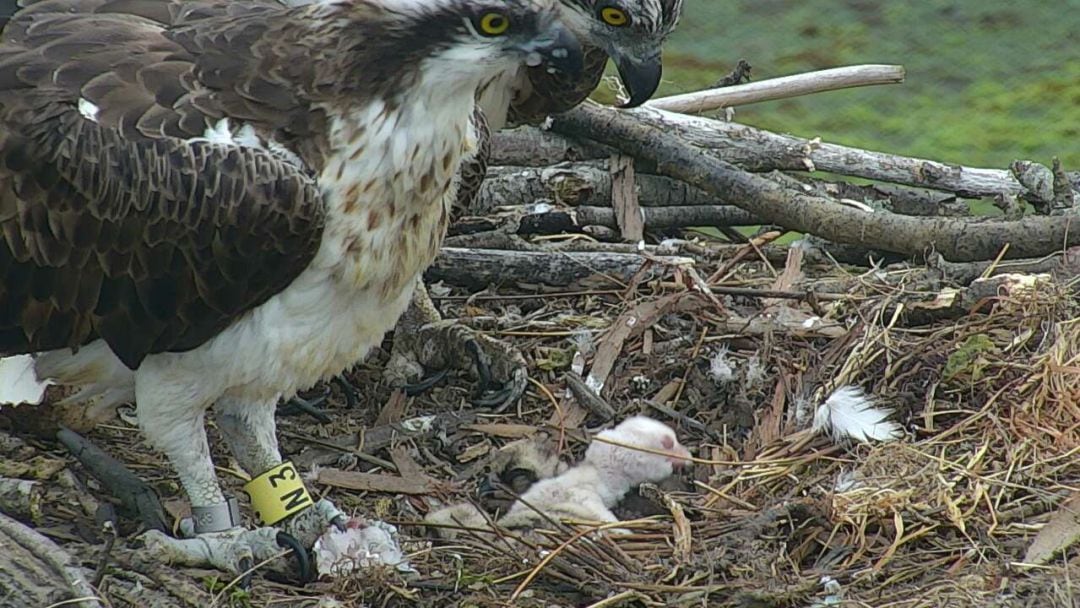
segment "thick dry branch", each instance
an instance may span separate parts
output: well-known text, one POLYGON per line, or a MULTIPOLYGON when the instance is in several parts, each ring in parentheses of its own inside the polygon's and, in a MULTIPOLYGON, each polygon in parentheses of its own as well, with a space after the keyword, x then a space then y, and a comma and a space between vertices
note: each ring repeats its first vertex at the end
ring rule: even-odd
POLYGON ((904 82, 905 72, 903 66, 893 65, 856 65, 817 71, 733 86, 712 89, 661 98, 648 102, 647 106, 672 112, 699 114, 723 108, 794 97, 828 91, 857 87, 887 84, 898 84, 904 82))
MULTIPOLYGON (((605 277, 611 286, 620 285, 630 280, 648 260, 637 254, 517 251, 444 248, 424 276, 428 282, 442 281, 474 288, 509 282, 541 283, 553 286, 565 286, 577 281, 596 276, 605 277)), ((693 259, 681 257, 665 257, 660 260, 671 265, 693 264, 693 259)), ((653 278, 666 270, 661 266, 655 266, 654 270, 645 274, 645 280, 653 278)))
POLYGON ((40 482, 29 480, 4 477, 0 477, 0 512, 23 520, 37 522, 42 516, 42 504, 45 494, 45 488, 40 482))
MULTIPOLYGON (((646 229, 657 230, 676 228, 708 226, 741 226, 762 224, 761 219, 737 207, 731 206, 682 206, 678 207, 648 208, 642 209, 646 229)), ((522 216, 517 233, 521 235, 548 234, 557 234, 561 232, 575 232, 586 226, 602 226, 614 229, 618 227, 613 209, 605 207, 581 207, 570 210, 553 210, 522 216)))
POLYGON ((779 172, 773 172, 765 175, 785 186, 819 196, 840 201, 853 200, 874 208, 905 215, 923 216, 962 217, 971 215, 971 210, 966 201, 953 195, 932 190, 885 184, 857 185, 844 182, 820 180, 807 176, 794 176, 779 172))
MULTIPOLYGON (((1035 200, 1049 192, 1031 192, 1018 181, 1009 170, 975 168, 866 150, 774 133, 746 125, 646 108, 626 112, 642 123, 678 136, 685 143, 708 149, 718 158, 753 172, 784 171, 823 171, 878 181, 949 192, 964 198, 992 197, 1002 193, 1027 196, 1035 200)), ((562 135, 529 128, 523 128, 510 132, 498 133, 493 137, 494 164, 547 165, 562 161, 608 158, 610 149, 593 150, 587 145, 571 141, 562 135), (531 148, 544 151, 544 157, 531 161, 518 155, 500 157, 501 150, 526 150, 531 148)), ((1072 172, 1066 174, 1074 189, 1080 188, 1080 173, 1072 172)), ((649 162, 638 156, 638 162, 649 162)))
MULTIPOLYGON (((603 162, 587 161, 574 163, 567 162, 543 168, 521 167, 494 167, 489 173, 474 203, 464 214, 472 216, 488 215, 499 207, 529 205, 544 200, 577 207, 610 207, 612 199, 612 177, 603 162)), ((815 179, 810 177, 794 177, 778 171, 765 175, 783 185, 837 200, 852 199, 870 206, 908 215, 935 216, 961 216, 970 214, 966 203, 954 196, 930 190, 881 184, 864 186, 815 179)), ((643 207, 677 207, 710 206, 717 208, 707 214, 707 223, 692 223, 699 220, 692 213, 684 218, 656 210, 645 210, 647 226, 654 229, 680 226, 761 224, 762 220, 733 207, 727 197, 711 195, 698 188, 668 177, 638 172, 635 177, 640 203, 643 207)), ((615 227, 606 219, 595 221, 579 218, 578 225, 594 224, 615 227)))
MULTIPOLYGON (((824 198, 794 192, 766 179, 744 171, 725 161, 696 149, 670 128, 660 129, 654 119, 662 113, 656 110, 617 111, 588 104, 555 118, 553 129, 563 133, 584 134, 607 145, 618 147, 625 153, 656 163, 659 172, 713 193, 721 193, 748 211, 786 228, 820 236, 831 241, 887 250, 908 255, 924 255, 936 251, 950 261, 968 261, 992 259, 1008 244, 1007 257, 1038 257, 1080 242, 1080 238, 1069 217, 1032 217, 1017 221, 973 220, 945 218, 916 218, 883 212, 867 212, 839 206, 824 198)), ((953 176, 963 180, 964 170, 953 176)))
MULTIPOLYGON (((496 167, 490 170, 472 207, 466 213, 470 215, 484 215, 498 207, 527 204, 543 200, 574 206, 612 206, 612 178, 604 162, 589 162, 569 163, 565 162, 542 168, 508 166, 496 167)), ((671 178, 638 172, 634 177, 641 206, 731 205, 721 198, 709 195, 698 189, 671 178)))
POLYGON ((610 157, 612 150, 591 142, 580 142, 527 126, 514 129, 503 130, 492 134, 489 166, 528 166, 533 167, 546 166, 568 161, 576 161, 586 159, 605 159, 610 157))
POLYGON ((677 136, 690 144, 711 149, 718 157, 751 171, 786 170, 804 171, 815 170, 917 187, 946 191, 967 198, 988 197, 1003 193, 1026 196, 1035 201, 1042 200, 1047 193, 1029 190, 1016 179, 1011 170, 966 167, 929 160, 882 153, 779 134, 734 123, 652 109, 638 109, 630 112, 638 121, 677 136))
POLYGON ((85 608, 96 608, 104 605, 88 583, 88 574, 77 566, 77 560, 49 539, 4 514, 0 514, 0 564, 0 606, 47 606, 62 602, 66 606, 85 608))

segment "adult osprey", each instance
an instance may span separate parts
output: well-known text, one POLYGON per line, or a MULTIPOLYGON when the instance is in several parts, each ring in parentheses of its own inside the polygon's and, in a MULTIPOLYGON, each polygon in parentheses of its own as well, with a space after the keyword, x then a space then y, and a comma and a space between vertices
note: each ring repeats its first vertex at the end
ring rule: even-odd
MULTIPOLYGON (((551 115, 571 109, 585 100, 598 87, 609 57, 614 61, 629 97, 624 107, 636 107, 648 100, 657 89, 662 75, 662 45, 681 19, 683 0, 560 0, 559 6, 562 19, 583 44, 584 68, 580 75, 549 71, 543 67, 514 66, 482 85, 478 102, 482 112, 475 125, 481 145, 462 165, 456 215, 468 211, 486 174, 488 156, 487 131, 523 124, 538 124, 551 115)), ((408 309, 395 330, 395 339, 387 374, 392 382, 399 384, 423 371, 412 362, 419 361, 429 368, 444 368, 449 364, 471 361, 490 369, 481 371, 480 376, 502 378, 507 386, 477 402, 505 408, 521 396, 527 383, 524 359, 514 347, 458 324, 444 322, 421 280, 408 309)))
MULTIPOLYGON (((296 471, 281 466, 273 411, 279 399, 339 373, 392 328, 443 238, 460 162, 477 145, 470 125, 478 85, 524 62, 575 72, 581 68, 580 46, 558 20, 552 0, 342 0, 292 8, 265 1, 44 0, 13 16, 0 38, 0 354, 32 353, 36 379, 81 388, 81 395, 118 403, 134 396, 141 429, 151 444, 166 453, 190 500, 201 537, 196 543, 151 536, 157 546, 177 556, 236 570, 243 559, 273 554, 273 528, 243 532, 217 481, 203 426, 204 413, 213 404, 219 427, 240 465, 267 487, 291 483, 296 471)), ((292 530, 319 528, 341 514, 325 500, 285 523, 292 530)))

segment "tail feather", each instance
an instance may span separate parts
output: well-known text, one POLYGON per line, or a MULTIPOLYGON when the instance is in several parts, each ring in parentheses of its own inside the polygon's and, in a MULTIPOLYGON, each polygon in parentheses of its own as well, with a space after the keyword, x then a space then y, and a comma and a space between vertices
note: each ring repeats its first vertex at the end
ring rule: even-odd
POLYGON ((0 359, 0 405, 39 404, 44 400, 46 390, 50 383, 39 381, 34 367, 35 361, 31 355, 23 354, 0 359))

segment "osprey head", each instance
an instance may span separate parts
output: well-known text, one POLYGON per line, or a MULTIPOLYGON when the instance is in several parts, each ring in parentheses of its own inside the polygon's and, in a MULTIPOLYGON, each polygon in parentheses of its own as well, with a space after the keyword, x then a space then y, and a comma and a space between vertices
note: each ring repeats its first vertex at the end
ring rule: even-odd
POLYGON ((381 4, 383 9, 415 24, 410 33, 429 45, 428 66, 443 70, 448 80, 477 73, 489 74, 493 71, 511 69, 523 63, 532 67, 541 65, 576 77, 583 68, 582 50, 577 38, 559 19, 561 14, 557 0, 366 0, 374 4, 381 4))
POLYGON ((584 42, 603 49, 614 61, 624 85, 631 96, 623 107, 636 107, 646 102, 658 88, 662 74, 662 46, 667 37, 675 28, 681 16, 683 0, 561 0, 564 5, 564 13, 567 23, 584 42))

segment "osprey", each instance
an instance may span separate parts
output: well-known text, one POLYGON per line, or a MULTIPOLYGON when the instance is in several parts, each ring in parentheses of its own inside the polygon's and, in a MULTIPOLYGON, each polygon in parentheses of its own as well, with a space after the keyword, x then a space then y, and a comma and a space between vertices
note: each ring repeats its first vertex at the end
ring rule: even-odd
MULTIPOLYGON (((561 18, 582 43, 585 69, 579 74, 547 70, 544 66, 516 65, 481 85, 478 104, 482 111, 474 119, 474 129, 480 142, 475 154, 466 159, 460 172, 460 186, 454 216, 469 209, 487 173, 489 129, 543 122, 547 116, 569 110, 584 101, 598 86, 610 55, 630 96, 624 107, 637 107, 649 99, 658 87, 662 74, 662 46, 681 19, 683 0, 559 0, 561 18)), ((463 325, 444 322, 421 280, 412 302, 397 327, 387 375, 395 385, 422 372, 416 361, 421 361, 428 367, 442 367, 455 362, 474 361, 482 378, 506 377, 506 388, 476 402, 481 405, 497 405, 503 410, 523 393, 528 380, 522 355, 510 345, 476 332, 463 325)))
POLYGON ((339 373, 380 340, 407 306, 419 274, 433 259, 445 232, 460 163, 477 145, 471 123, 478 86, 523 63, 574 73, 581 69, 581 46, 558 20, 553 0, 343 0, 293 7, 267 1, 43 0, 14 15, 0 38, 0 355, 27 354, 34 380, 79 388, 76 398, 120 403, 134 398, 140 426, 148 441, 167 455, 191 503, 197 540, 183 541, 148 532, 150 544, 175 559, 237 570, 244 561, 274 555, 275 522, 298 534, 320 530, 341 515, 327 500, 312 505, 296 471, 279 456, 273 413, 278 400, 339 373), (254 477, 247 487, 264 529, 241 530, 235 501, 227 500, 216 478, 203 425, 205 413, 212 405, 223 436, 240 465, 254 477))

